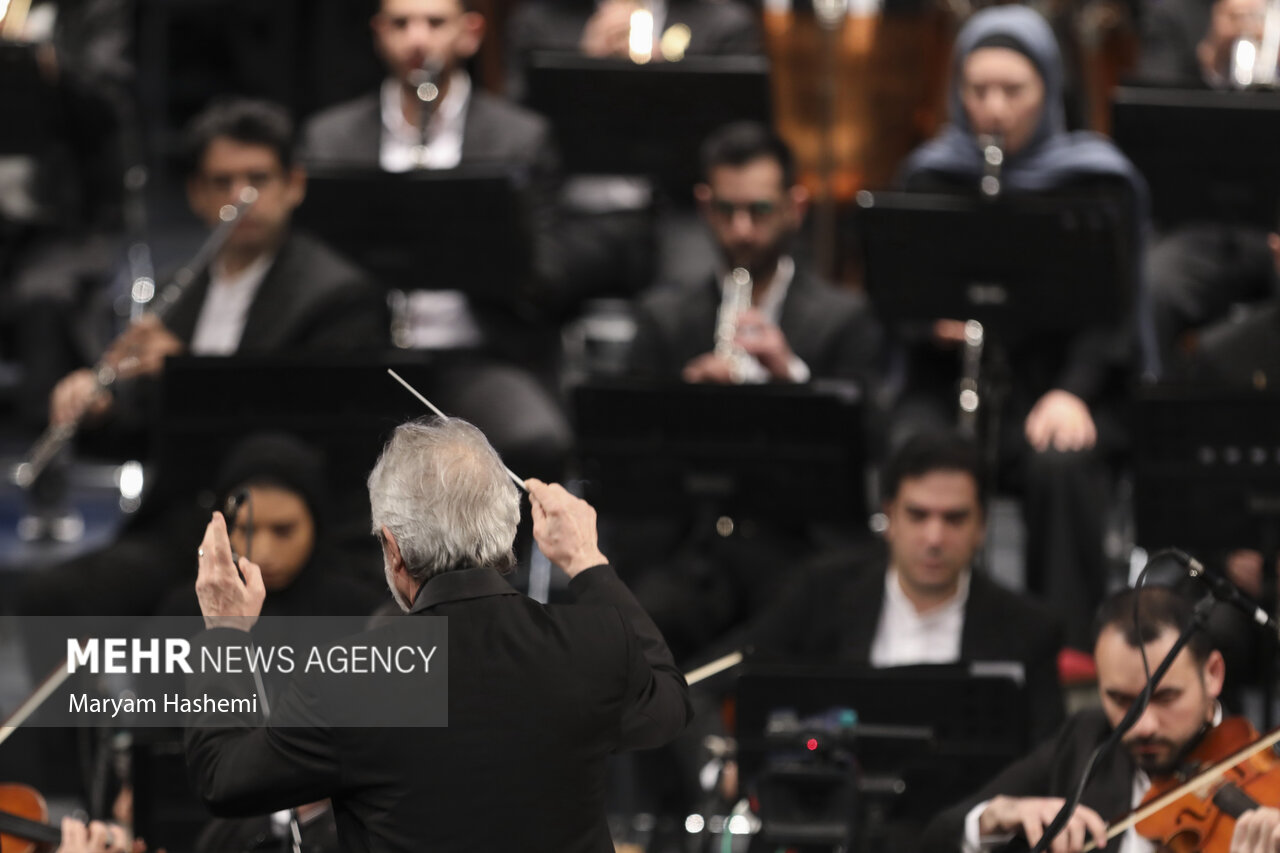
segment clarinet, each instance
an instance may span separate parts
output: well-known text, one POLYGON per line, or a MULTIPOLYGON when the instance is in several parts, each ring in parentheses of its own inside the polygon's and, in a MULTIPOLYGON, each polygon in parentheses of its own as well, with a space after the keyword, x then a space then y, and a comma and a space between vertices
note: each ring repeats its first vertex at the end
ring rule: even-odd
POLYGON ((410 73, 408 81, 420 103, 418 127, 419 137, 419 144, 416 151, 418 168, 426 168, 426 155, 428 143, 428 125, 439 103, 441 70, 428 61, 410 73))
POLYGON ((980 190, 983 197, 992 200, 998 198, 1002 190, 1001 171, 1004 158, 1003 139, 1000 134, 982 134, 977 137, 977 142, 983 158, 983 174, 980 181, 980 190))
MULTIPOLYGON (((220 222, 190 261, 176 272, 172 280, 157 295, 153 292, 134 294, 136 302, 150 306, 150 312, 163 321, 168 313, 198 275, 210 265, 229 237, 231 232, 244 214, 257 201, 258 191, 250 186, 242 190, 238 203, 224 205, 219 212, 220 222)), ((77 433, 84 416, 82 412, 77 418, 66 423, 48 427, 31 448, 25 461, 19 464, 14 473, 14 482, 23 489, 30 488, 51 462, 77 433)), ((110 363, 104 355, 92 368, 95 396, 111 388, 120 377, 116 366, 110 363)))

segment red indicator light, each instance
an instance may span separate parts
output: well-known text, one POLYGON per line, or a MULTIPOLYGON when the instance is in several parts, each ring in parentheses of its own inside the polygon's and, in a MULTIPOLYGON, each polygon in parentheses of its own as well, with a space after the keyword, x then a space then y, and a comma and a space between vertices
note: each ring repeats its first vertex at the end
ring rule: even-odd
POLYGON ((818 747, 818 741, 814 738, 810 738, 807 742, 807 746, 808 750, 812 751, 816 751, 818 747))

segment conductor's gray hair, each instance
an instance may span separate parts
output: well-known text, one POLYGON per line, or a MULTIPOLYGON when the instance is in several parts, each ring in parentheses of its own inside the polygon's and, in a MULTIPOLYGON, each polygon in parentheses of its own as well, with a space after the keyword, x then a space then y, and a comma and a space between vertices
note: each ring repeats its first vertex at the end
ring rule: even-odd
POLYGON ((445 571, 474 567, 490 567, 506 573, 515 567, 513 545, 520 514, 520 494, 506 473, 499 456, 480 430, 465 420, 430 418, 400 424, 384 449, 368 479, 373 531, 377 536, 384 525, 394 535, 409 574, 420 583, 445 571))

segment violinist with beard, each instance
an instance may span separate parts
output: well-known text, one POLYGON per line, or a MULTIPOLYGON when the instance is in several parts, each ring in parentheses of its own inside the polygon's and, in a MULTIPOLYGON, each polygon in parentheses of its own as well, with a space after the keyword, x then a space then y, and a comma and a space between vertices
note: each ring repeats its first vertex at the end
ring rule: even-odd
MULTIPOLYGON (((1097 615, 1094 650, 1101 707, 1074 713, 1054 737, 1003 771, 977 794, 938 815, 927 829, 920 849, 926 853, 970 853, 998 849, 1019 835, 1034 846, 1077 785, 1095 748, 1109 737, 1147 683, 1141 649, 1154 670, 1193 618, 1192 603, 1171 589, 1150 588, 1118 592, 1104 602, 1097 615)), ((1219 697, 1225 676, 1225 663, 1209 632, 1196 631, 1152 692, 1150 704, 1122 739, 1120 748, 1101 756, 1073 815, 1049 848, 1054 853, 1079 853, 1091 842, 1110 853, 1153 853, 1159 846, 1132 827, 1107 843, 1107 828, 1138 807, 1154 785, 1166 781, 1225 719, 1219 697)), ((1257 853, 1280 850, 1280 813, 1269 807, 1245 812, 1234 829, 1230 853, 1257 853)))

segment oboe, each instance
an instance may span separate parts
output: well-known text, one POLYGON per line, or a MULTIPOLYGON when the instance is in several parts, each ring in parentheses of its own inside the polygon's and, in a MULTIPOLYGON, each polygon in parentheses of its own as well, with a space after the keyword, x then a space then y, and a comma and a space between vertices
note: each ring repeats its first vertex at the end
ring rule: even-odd
MULTIPOLYGON (((258 193, 252 186, 242 189, 238 203, 225 205, 219 211, 220 222, 190 261, 177 271, 170 282, 158 294, 152 293, 135 294, 136 301, 148 305, 152 314, 163 320, 169 311, 199 274, 210 265, 243 215, 257 201, 258 193)), ((50 463, 75 435, 84 417, 82 413, 74 419, 62 424, 50 425, 34 444, 25 461, 16 468, 13 481, 21 488, 29 488, 50 463)), ((96 396, 112 387, 120 377, 118 369, 104 356, 93 367, 94 388, 92 396, 96 396)))
POLYGON ((1002 189, 1001 172, 1004 158, 1003 141, 1001 134, 983 134, 978 136, 977 141, 983 160, 983 173, 980 183, 980 189, 984 198, 993 199, 998 197, 1002 189))

